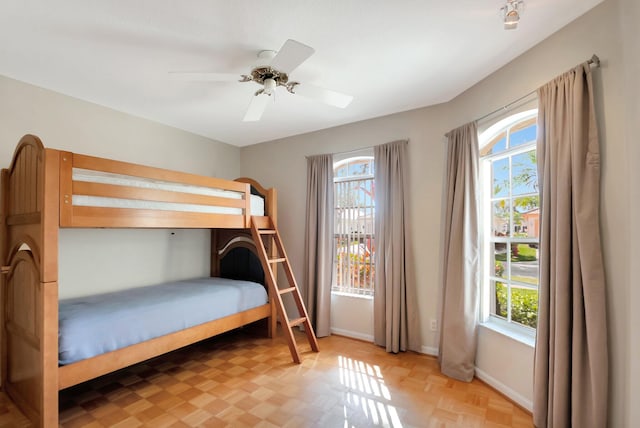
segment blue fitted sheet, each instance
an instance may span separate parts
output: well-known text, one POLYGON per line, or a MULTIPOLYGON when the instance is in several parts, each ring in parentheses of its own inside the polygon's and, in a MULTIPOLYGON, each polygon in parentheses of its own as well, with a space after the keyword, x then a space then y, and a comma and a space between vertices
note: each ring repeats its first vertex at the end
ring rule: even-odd
POLYGON ((211 277, 180 281, 152 286, 141 287, 105 294, 61 300, 59 304, 59 364, 65 365, 200 324, 250 309, 267 303, 268 297, 265 288, 259 283, 211 277))

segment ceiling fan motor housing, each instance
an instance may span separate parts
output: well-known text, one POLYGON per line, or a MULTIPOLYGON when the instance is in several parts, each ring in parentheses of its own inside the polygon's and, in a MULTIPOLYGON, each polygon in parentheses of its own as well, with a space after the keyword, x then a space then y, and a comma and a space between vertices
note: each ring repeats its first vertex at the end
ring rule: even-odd
POLYGON ((288 75, 272 68, 267 66, 263 67, 258 67, 253 69, 250 74, 251 80, 260 84, 264 84, 265 79, 273 79, 278 86, 286 86, 288 79, 288 75))

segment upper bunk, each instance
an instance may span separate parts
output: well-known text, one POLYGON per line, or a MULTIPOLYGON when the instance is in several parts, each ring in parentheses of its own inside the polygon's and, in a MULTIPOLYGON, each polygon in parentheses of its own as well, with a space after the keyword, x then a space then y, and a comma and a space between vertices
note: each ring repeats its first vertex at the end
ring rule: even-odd
POLYGON ((228 180, 174 171, 47 148, 35 135, 24 135, 16 148, 10 167, 3 171, 5 206, 6 224, 27 224, 38 221, 45 205, 57 205, 58 226, 62 228, 222 228, 242 229, 249 228, 252 215, 257 222, 267 222, 267 216, 275 216, 276 194, 274 189, 265 189, 251 179, 228 180))

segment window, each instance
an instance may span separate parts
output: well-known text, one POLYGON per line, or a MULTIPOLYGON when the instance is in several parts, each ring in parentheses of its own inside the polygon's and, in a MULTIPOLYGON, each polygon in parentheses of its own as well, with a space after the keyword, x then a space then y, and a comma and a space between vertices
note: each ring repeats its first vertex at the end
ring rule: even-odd
POLYGON ((483 306, 484 318, 498 319, 509 324, 535 330, 537 323, 539 255, 539 199, 536 150, 536 109, 510 116, 491 127, 480 136, 483 252, 483 306))
POLYGON ((334 163, 334 200, 335 213, 334 226, 335 248, 335 282, 333 286, 333 291, 369 296, 373 295, 374 263, 374 201, 375 197, 374 172, 374 161, 372 156, 357 156, 334 163))

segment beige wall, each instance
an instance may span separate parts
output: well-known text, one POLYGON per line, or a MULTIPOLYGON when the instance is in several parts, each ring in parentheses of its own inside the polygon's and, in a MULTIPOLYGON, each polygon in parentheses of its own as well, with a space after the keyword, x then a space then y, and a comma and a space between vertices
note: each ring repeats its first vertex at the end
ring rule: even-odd
MULTIPOLYGON (((624 130, 624 105, 638 102, 623 85, 624 74, 637 78, 623 61, 622 38, 619 24, 623 13, 619 13, 618 0, 606 0, 605 2, 453 100, 446 104, 412 111, 243 148, 241 152, 241 172, 279 189, 280 226, 297 276, 301 277, 304 232, 306 155, 336 152, 384 143, 401 138, 409 138, 410 179, 409 198, 410 247, 408 264, 410 277, 417 284, 423 348, 437 347, 436 336, 429 329, 429 320, 436 317, 438 293, 440 217, 444 151, 443 134, 449 130, 481 116, 527 93, 596 53, 602 60, 602 68, 595 72, 596 100, 602 147, 602 229, 607 278, 610 335, 611 381, 611 427, 635 426, 632 421, 640 424, 636 410, 630 410, 630 355, 639 356, 638 339, 633 337, 630 322, 630 246, 637 247, 638 243, 629 244, 628 233, 633 223, 630 219, 628 150, 624 130)), ((533 348, 505 345, 502 337, 496 341, 493 334, 483 333, 480 355, 486 362, 479 361, 479 368, 499 380, 500 360, 521 359, 529 367, 504 380, 508 388, 521 390, 524 397, 531 384, 533 348)), ((628 20, 627 31, 637 33, 633 26, 639 21, 628 20)), ((639 44, 627 43, 627 51, 637 49, 639 44)), ((622 0, 630 10, 634 0, 622 0)), ((636 186, 631 186, 636 196, 634 206, 638 205, 636 186)), ((639 134, 627 130, 628 139, 639 134)), ((638 303, 638 292, 634 291, 634 302, 638 303)), ((631 365, 638 372, 637 362, 631 365)))
POLYGON ((373 325, 373 299, 367 297, 343 295, 335 293, 332 294, 331 305, 332 310, 330 323, 332 334, 336 334, 344 336, 351 337, 366 341, 373 342, 374 338, 373 325))
MULTIPOLYGON (((237 148, 169 127, 6 78, 0 76, 0 165, 5 168, 9 165, 15 146, 22 135, 29 133, 38 135, 47 147, 212 176, 234 178, 239 175, 240 156, 237 148)), ((95 293, 138 285, 151 284, 165 280, 209 275, 209 232, 194 230, 179 230, 173 236, 169 230, 132 230, 69 229, 60 231, 60 293, 62 297, 95 293)))
POLYGON ((274 186, 278 189, 279 207, 279 226, 296 278, 302 278, 306 180, 306 156, 321 153, 340 152, 388 142, 401 138, 409 138, 409 223, 409 276, 418 283, 418 297, 421 305, 420 312, 422 343, 427 346, 433 346, 436 334, 428 329, 429 320, 436 316, 436 307, 438 264, 438 239, 440 232, 440 210, 432 208, 440 205, 443 169, 444 145, 442 136, 447 130, 447 108, 436 106, 326 130, 244 148, 241 153, 242 173, 254 177, 269 186, 274 186), (413 263, 415 256, 419 256, 419 263, 413 263))
MULTIPOLYGON (((638 81, 640 74, 640 32, 637 27, 640 20, 640 3, 636 0, 621 0, 620 15, 621 20, 622 46, 624 57, 624 72, 622 88, 625 93, 625 141, 628 149, 627 164, 628 168, 630 229, 623 246, 631 256, 629 261, 628 294, 623 310, 628 320, 623 326, 622 340, 628 341, 625 367, 613 369, 619 376, 626 375, 625 406, 624 413, 628 418, 620 417, 619 421, 627 426, 640 426, 640 408, 637 404, 637 397, 640 397, 640 335, 637 331, 640 321, 640 288, 637 284, 640 280, 640 264, 636 258, 640 251, 640 223, 637 215, 640 211, 640 169, 636 163, 640 158, 640 85, 638 81)), ((622 293, 613 305, 622 305, 622 293)))

